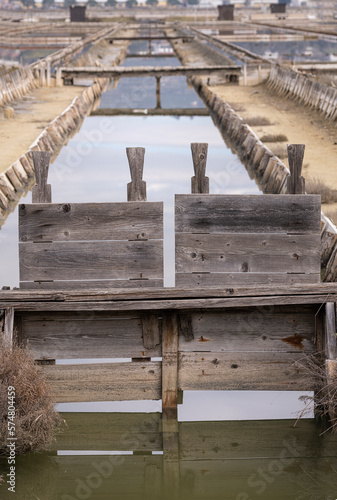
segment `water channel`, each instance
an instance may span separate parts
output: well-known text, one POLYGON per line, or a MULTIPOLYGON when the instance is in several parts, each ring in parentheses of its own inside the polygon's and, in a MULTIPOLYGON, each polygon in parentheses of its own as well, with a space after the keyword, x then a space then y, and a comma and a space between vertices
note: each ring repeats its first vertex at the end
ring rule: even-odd
MULTIPOLYGON (((327 435, 321 436, 312 419, 303 419, 295 426, 296 414, 302 406, 297 392, 194 392, 185 392, 178 413, 178 455, 167 455, 160 402, 121 402, 62 404, 56 405, 67 424, 49 452, 19 457, 17 463, 17 491, 14 496, 0 483, 1 499, 16 498, 20 500, 127 499, 191 499, 251 500, 255 499, 292 500, 332 500, 337 498, 336 472, 337 468, 336 441, 327 435)), ((235 155, 226 146, 209 116, 147 116, 146 110, 156 106, 155 79, 134 79, 120 81, 116 89, 109 90, 102 96, 101 108, 143 108, 145 116, 94 116, 86 118, 80 131, 68 143, 50 169, 49 182, 52 186, 53 202, 85 202, 126 201, 126 184, 130 180, 125 148, 131 146, 146 147, 144 174, 149 201, 164 201, 165 265, 165 286, 174 286, 174 225, 173 202, 175 193, 189 193, 193 170, 190 149, 190 142, 207 142, 209 146, 207 174, 210 179, 210 193, 257 194, 259 190, 235 155)), ((18 286, 17 210, 7 220, 0 232, 0 285, 18 286)), ((162 108, 199 108, 203 106, 195 92, 187 87, 185 79, 173 77, 161 81, 162 108)), ((0 476, 6 477, 8 464, 3 459, 0 463, 0 476)), ((166 58, 165 65, 179 63, 173 58, 166 58)), ((149 63, 163 65, 163 61, 157 58, 149 63)), ((150 62, 137 58, 138 64, 146 65, 150 62)), ((27 194, 24 203, 31 203, 31 194, 27 194)), ((125 64, 137 64, 126 59, 125 64)))

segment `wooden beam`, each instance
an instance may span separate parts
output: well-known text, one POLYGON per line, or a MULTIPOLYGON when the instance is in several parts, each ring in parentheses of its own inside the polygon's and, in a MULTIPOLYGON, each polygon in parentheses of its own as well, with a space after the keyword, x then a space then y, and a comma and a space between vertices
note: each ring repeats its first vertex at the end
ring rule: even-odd
POLYGON ((325 354, 327 359, 335 360, 337 356, 336 341, 336 311, 335 307, 336 307, 334 302, 328 302, 325 306, 326 317, 325 340, 325 354))
POLYGON ((162 347, 162 403, 163 409, 173 409, 173 412, 176 412, 177 406, 178 361, 178 325, 177 314, 171 311, 166 311, 163 316, 162 347))
POLYGON ((144 313, 141 318, 142 322, 143 344, 145 349, 153 349, 160 344, 161 339, 160 338, 160 333, 158 315, 153 314, 149 313, 144 313))
POLYGON ((191 148, 192 154, 193 164, 195 175, 191 179, 191 192, 194 194, 200 193, 201 194, 209 194, 209 178, 205 176, 206 168, 208 147, 208 143, 191 143, 191 148))
POLYGON ((32 192, 32 203, 52 203, 51 185, 47 184, 48 173, 50 160, 50 152, 38 151, 33 151, 32 154, 33 160, 36 179, 36 186, 33 187, 32 192))
POLYGON ((14 308, 9 308, 5 310, 4 329, 4 333, 3 337, 5 346, 9 348, 10 349, 12 349, 14 342, 14 308))
POLYGON ((167 116, 209 116, 208 108, 174 108, 168 109, 160 108, 146 109, 142 108, 138 109, 130 108, 99 108, 92 111, 90 116, 120 116, 153 116, 151 115, 160 116, 164 115, 167 116))
POLYGON ((131 182, 127 184, 127 201, 146 201, 146 182, 142 181, 143 173, 145 150, 145 148, 137 147, 135 148, 126 148, 130 171, 131 177, 131 182))
POLYGON ((287 180, 288 186, 288 194, 305 194, 305 179, 301 176, 304 154, 305 149, 305 145, 299 144, 289 144, 287 147, 288 155, 288 159, 290 171, 290 175, 287 180))

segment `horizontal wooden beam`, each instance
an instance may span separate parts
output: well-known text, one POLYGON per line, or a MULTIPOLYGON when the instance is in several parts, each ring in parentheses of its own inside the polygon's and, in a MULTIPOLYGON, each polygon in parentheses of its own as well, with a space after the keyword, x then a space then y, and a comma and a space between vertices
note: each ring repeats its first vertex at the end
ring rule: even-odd
POLYGON ((161 108, 145 109, 123 108, 99 108, 92 111, 90 116, 209 116, 209 111, 205 108, 173 108, 169 109, 161 108))
POLYGON ((199 75, 222 74, 241 74, 241 67, 236 65, 226 65, 208 66, 201 65, 197 66, 180 66, 174 67, 168 66, 158 67, 147 66, 141 67, 116 67, 107 69, 98 67, 62 67, 62 78, 74 78, 78 77, 85 78, 105 78, 126 77, 167 76, 182 76, 199 75))

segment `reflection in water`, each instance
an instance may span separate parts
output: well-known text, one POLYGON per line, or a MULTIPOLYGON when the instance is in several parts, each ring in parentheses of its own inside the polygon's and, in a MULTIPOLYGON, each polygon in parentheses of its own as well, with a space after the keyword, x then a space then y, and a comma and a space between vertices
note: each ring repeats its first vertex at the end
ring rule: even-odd
MULTIPOLYGON (((17 489, 16 498, 27 500, 120 499, 187 499, 252 500, 257 498, 279 500, 327 500, 336 498, 336 472, 337 468, 336 437, 329 435, 320 436, 313 421, 303 420, 294 428, 294 421, 234 422, 185 422, 167 421, 158 414, 64 414, 67 425, 50 452, 20 457, 17 464, 17 489)), ((2 485, 0 490, 2 499, 12 498, 2 485)), ((6 463, 2 462, 0 469, 3 475, 6 471, 6 463)))

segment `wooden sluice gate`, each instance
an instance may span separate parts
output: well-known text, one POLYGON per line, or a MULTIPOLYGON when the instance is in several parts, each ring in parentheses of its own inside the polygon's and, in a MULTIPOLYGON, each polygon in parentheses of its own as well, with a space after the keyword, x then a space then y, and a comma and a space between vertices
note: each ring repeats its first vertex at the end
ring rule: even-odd
POLYGON ((328 378, 332 380, 336 373, 336 316, 337 286, 333 283, 320 283, 320 195, 304 195, 304 181, 301 177, 302 147, 293 145, 295 152, 288 184, 289 195, 210 195, 206 171, 207 144, 193 144, 192 151, 195 175, 192 179, 192 194, 176 195, 175 207, 176 271, 176 288, 163 287, 163 203, 146 201, 146 185, 143 180, 144 148, 127 148, 131 177, 125 203, 52 203, 47 179, 49 159, 46 153, 34 152, 37 184, 33 191, 33 203, 19 206, 20 289, 0 292, 0 308, 4 314, 3 337, 7 344, 17 343, 29 347, 34 358, 48 376, 56 402, 140 400, 162 400, 164 413, 176 415, 179 391, 198 390, 317 390, 317 376, 305 370, 306 358, 321 353, 328 378), (70 361, 77 359, 95 359, 94 363, 75 364, 70 361), (119 358, 117 363, 97 362, 106 358, 119 358), (68 360, 70 364, 56 364, 61 359, 68 360))

